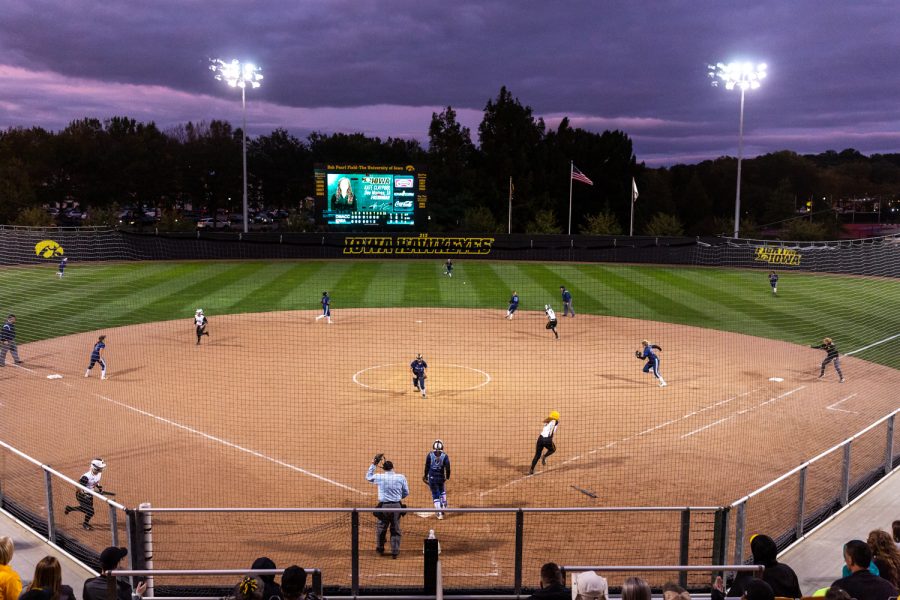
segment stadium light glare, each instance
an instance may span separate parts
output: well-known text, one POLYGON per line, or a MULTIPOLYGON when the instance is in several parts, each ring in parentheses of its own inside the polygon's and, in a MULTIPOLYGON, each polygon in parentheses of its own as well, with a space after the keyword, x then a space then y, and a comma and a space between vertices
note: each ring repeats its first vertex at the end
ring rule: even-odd
POLYGON ((209 69, 213 72, 216 80, 225 82, 229 87, 237 87, 241 88, 242 110, 242 158, 243 180, 243 232, 248 233, 248 189, 247 185, 246 122, 246 88, 256 89, 260 87, 263 76, 259 67, 252 63, 243 63, 236 59, 226 62, 220 59, 210 59, 209 69))
POLYGON ((708 75, 714 88, 723 83, 726 90, 739 89, 741 93, 740 100, 739 143, 733 238, 739 238, 740 218, 741 173, 743 149, 743 129, 745 94, 746 89, 759 89, 761 79, 766 78, 768 68, 766 63, 738 62, 724 63, 720 62, 713 65, 708 65, 708 75))

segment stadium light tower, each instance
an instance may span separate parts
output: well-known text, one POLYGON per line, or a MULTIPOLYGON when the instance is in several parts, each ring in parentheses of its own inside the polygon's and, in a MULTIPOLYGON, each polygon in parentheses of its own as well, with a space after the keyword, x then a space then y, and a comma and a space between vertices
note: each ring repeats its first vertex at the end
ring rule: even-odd
POLYGON ((260 80, 264 78, 259 67, 251 63, 243 63, 235 59, 227 63, 220 59, 210 59, 209 69, 214 72, 216 80, 225 82, 231 87, 237 87, 241 88, 242 108, 242 157, 243 179, 243 232, 248 233, 248 198, 246 142, 247 138, 246 129, 246 90, 248 86, 254 89, 260 87, 260 80))
POLYGON ((737 87, 740 91, 740 110, 739 141, 734 226, 734 238, 739 238, 740 216, 741 174, 743 147, 743 129, 745 94, 747 89, 756 89, 760 87, 760 81, 766 77, 768 66, 764 63, 756 64, 748 62, 734 62, 726 64, 720 62, 715 65, 709 65, 708 75, 712 80, 712 87, 718 87, 722 82, 727 90, 732 90, 737 87))

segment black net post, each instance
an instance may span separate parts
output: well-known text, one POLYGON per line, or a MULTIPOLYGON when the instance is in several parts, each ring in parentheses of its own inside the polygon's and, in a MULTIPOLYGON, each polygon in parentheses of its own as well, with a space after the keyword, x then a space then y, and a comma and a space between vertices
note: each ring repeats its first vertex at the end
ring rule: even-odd
POLYGON ((424 567, 423 576, 424 594, 429 595, 436 595, 437 591, 437 567, 439 556, 439 541, 434 535, 434 530, 430 530, 428 538, 424 540, 423 548, 424 558, 424 567))
MULTIPOLYGON (((722 565, 726 564, 727 545, 728 536, 727 532, 729 512, 731 510, 727 507, 716 509, 714 521, 713 543, 712 554, 712 564, 717 565, 722 565)), ((714 572, 710 574, 710 582, 713 583, 716 575, 714 572)), ((724 582, 725 576, 724 570, 721 574, 724 582)))
POLYGON ((359 595, 359 512, 354 508, 351 513, 351 592, 353 596, 359 595))
POLYGON ((522 578, 523 550, 524 524, 524 511, 520 508, 516 511, 515 532, 515 547, 514 570, 514 592, 517 596, 521 594, 522 578))
MULTIPOLYGON (((690 509, 685 509, 681 511, 680 549, 679 556, 679 564, 682 566, 687 566, 689 561, 690 539, 690 529, 691 513, 690 509)), ((681 571, 679 574, 679 585, 683 588, 687 588, 687 571, 681 571)))

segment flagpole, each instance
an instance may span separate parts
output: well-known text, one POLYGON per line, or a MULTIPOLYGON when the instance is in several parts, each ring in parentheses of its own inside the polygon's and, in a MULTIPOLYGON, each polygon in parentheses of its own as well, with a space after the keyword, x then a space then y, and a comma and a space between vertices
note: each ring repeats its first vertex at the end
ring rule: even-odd
POLYGON ((573 160, 570 160, 570 166, 569 189, 569 204, 568 227, 568 235, 571 236, 571 230, 572 208, 572 187, 573 165, 573 160))
POLYGON ((633 226, 634 216, 635 194, 634 196, 635 182, 633 177, 631 192, 631 204, 630 219, 630 223, 629 236, 633 238, 633 226))
POLYGON ((512 178, 510 175, 509 180, 509 195, 508 218, 508 234, 511 234, 511 220, 512 198, 512 178))

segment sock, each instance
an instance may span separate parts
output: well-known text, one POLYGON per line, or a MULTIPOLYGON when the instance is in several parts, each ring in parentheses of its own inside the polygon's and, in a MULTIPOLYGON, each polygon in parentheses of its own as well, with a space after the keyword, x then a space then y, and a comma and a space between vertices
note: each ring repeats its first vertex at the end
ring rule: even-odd
POLYGON ((448 506, 446 493, 442 493, 440 501, 442 508, 447 508, 448 506))

